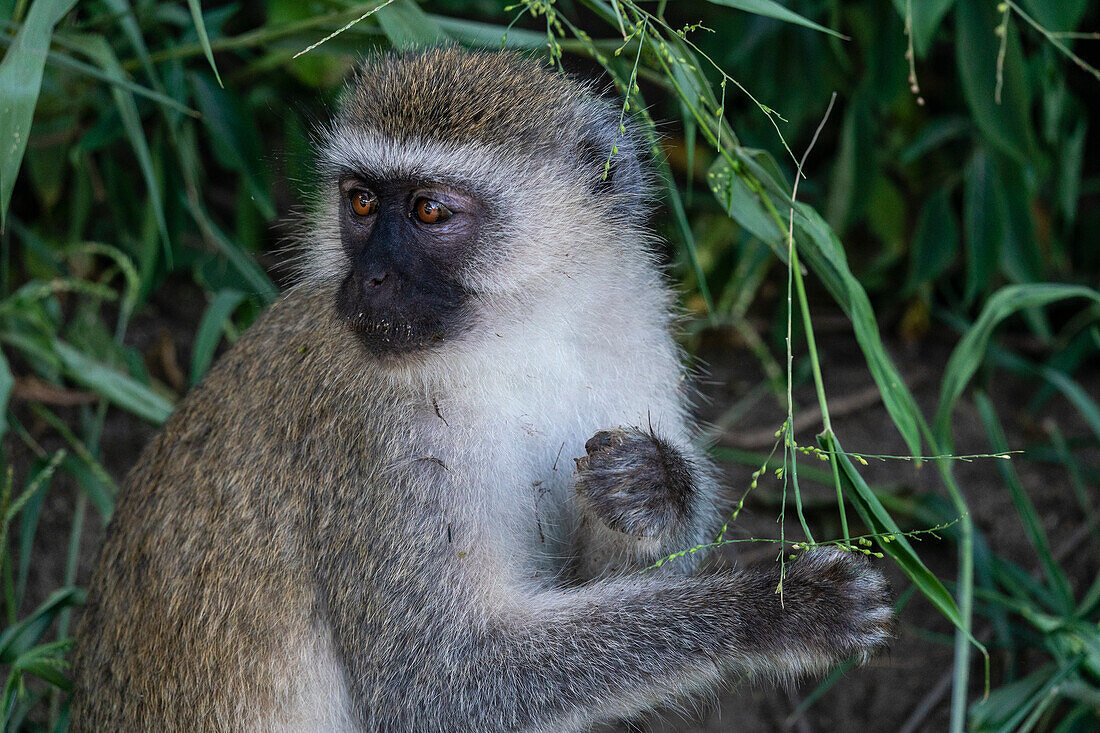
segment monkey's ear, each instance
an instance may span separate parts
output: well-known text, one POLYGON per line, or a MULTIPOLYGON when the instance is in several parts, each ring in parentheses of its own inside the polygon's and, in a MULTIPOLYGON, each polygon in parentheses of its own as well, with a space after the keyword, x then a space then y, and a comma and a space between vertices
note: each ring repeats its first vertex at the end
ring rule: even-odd
POLYGON ((631 120, 624 120, 625 130, 621 130, 618 112, 612 115, 610 110, 602 110, 600 115, 582 127, 578 148, 581 165, 589 172, 593 193, 604 196, 611 194, 626 200, 639 207, 647 196, 647 180, 643 155, 644 145, 632 128, 631 120))

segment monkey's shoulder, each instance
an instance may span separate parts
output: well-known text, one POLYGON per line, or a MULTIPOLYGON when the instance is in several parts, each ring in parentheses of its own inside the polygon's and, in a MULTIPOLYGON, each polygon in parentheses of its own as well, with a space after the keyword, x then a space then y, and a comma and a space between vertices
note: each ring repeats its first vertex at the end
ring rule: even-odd
POLYGON ((374 384, 360 349, 345 326, 333 313, 331 293, 325 289, 293 290, 261 316, 214 365, 203 380, 184 397, 159 434, 152 440, 127 482, 132 485, 159 486, 165 492, 188 476, 200 476, 204 484, 230 485, 237 483, 255 486, 279 483, 279 472, 301 471, 311 464, 333 463, 371 455, 371 432, 367 427, 372 415, 383 409, 376 396, 385 392, 374 384))
POLYGON ((230 414, 237 411, 245 411, 257 417, 257 422, 283 419, 290 421, 308 416, 333 405, 350 406, 363 399, 364 390, 370 388, 369 365, 349 329, 335 316, 331 288, 296 289, 274 304, 254 323, 222 357, 180 406, 180 417, 188 420, 207 413, 230 414))

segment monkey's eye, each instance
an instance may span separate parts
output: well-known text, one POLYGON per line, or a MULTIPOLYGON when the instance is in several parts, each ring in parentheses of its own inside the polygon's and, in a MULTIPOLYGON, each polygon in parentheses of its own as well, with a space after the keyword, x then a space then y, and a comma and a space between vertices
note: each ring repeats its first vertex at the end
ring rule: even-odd
POLYGON ((371 192, 361 189, 357 189, 349 192, 349 198, 353 212, 359 216, 367 216, 375 212, 378 204, 377 199, 371 192))
POLYGON ((430 224, 444 221, 452 216, 452 212, 443 204, 437 201, 425 198, 421 198, 416 202, 415 209, 415 213, 417 217, 421 222, 430 224))

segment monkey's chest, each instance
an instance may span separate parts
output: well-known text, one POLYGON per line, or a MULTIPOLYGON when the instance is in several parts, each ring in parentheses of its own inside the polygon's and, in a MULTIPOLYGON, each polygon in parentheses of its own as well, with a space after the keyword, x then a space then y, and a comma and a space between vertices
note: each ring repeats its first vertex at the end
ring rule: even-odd
POLYGON ((450 527, 450 543, 470 544, 463 559, 484 556, 485 561, 502 565, 500 571, 527 577, 551 577, 561 570, 577 523, 573 495, 575 458, 584 455, 585 427, 562 418, 556 423, 519 411, 514 414, 500 414, 488 425, 462 422, 457 416, 447 415, 448 427, 437 435, 447 441, 433 449, 433 455, 444 456, 438 475, 447 483, 444 499, 450 527))

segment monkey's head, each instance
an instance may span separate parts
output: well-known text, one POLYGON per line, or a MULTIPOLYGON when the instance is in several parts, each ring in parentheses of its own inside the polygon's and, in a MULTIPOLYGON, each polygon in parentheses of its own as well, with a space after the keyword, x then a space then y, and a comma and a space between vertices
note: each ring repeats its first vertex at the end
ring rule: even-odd
POLYGON ((649 263, 644 234, 646 178, 637 137, 620 124, 621 107, 582 85, 533 60, 513 54, 445 49, 379 55, 367 60, 348 88, 337 117, 322 133, 320 197, 308 234, 307 277, 338 283, 335 308, 373 354, 383 358, 406 358, 494 329, 493 323, 542 306, 565 281, 596 271, 611 282, 630 261, 649 263))

